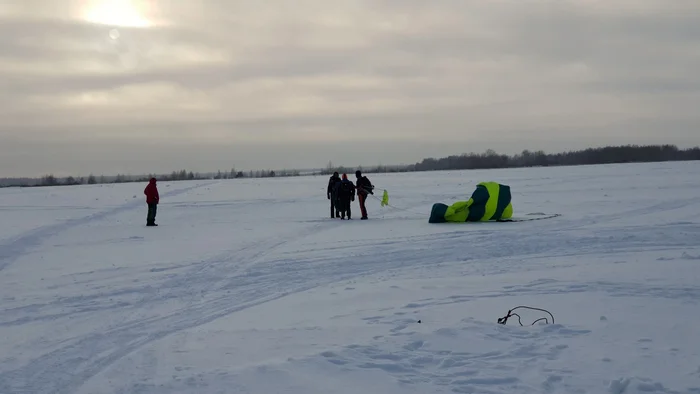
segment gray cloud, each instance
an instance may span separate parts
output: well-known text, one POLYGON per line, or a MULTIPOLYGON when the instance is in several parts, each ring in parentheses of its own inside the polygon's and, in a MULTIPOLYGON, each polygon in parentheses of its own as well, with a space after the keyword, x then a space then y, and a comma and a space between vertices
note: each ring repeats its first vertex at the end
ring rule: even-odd
POLYGON ((202 171, 225 167, 270 168, 323 166, 328 160, 345 164, 415 162, 423 158, 491 148, 506 152, 533 149, 559 150, 614 143, 655 143, 700 144, 700 117, 694 110, 700 94, 700 4, 696 1, 618 0, 614 2, 564 1, 384 0, 329 3, 316 0, 289 2, 214 1, 131 1, 150 5, 141 15, 158 23, 150 28, 134 28, 87 23, 79 1, 28 0, 0 8, 0 163, 4 175, 36 175, 49 172, 117 172, 169 171, 184 166, 202 171))

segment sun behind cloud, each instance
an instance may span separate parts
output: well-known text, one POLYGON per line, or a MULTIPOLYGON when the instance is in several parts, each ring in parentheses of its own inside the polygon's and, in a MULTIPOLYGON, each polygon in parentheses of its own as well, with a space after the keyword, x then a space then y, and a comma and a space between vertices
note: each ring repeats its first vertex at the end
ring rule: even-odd
POLYGON ((82 12, 82 18, 87 22, 112 26, 119 27, 146 28, 154 25, 154 21, 150 20, 146 14, 147 9, 147 5, 145 1, 133 0, 94 0, 89 2, 84 8, 82 12))

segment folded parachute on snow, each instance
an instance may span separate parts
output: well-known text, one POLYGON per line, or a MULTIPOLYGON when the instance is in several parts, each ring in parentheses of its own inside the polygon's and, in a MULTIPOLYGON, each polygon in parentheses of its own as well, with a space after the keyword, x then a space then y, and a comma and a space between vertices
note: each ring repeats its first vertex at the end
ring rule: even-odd
POLYGON ((429 219, 429 223, 492 221, 510 219, 513 214, 513 208, 511 202, 511 192, 509 186, 500 184, 495 182, 483 182, 478 184, 469 201, 458 201, 449 206, 442 203, 437 203, 433 205, 429 219))

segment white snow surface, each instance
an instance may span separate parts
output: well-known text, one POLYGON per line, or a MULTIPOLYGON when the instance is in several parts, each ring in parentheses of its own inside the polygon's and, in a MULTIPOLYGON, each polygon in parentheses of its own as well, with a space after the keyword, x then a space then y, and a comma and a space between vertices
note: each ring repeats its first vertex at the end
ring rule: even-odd
POLYGON ((326 176, 285 178, 160 182, 159 227, 145 227, 144 183, 0 189, 0 393, 142 393, 286 393, 290 394, 365 393, 700 393, 700 162, 678 162, 592 166, 367 175, 378 188, 388 190, 392 207, 380 207, 381 190, 368 200, 369 220, 360 222, 358 202, 353 202, 353 221, 330 220, 326 176), (514 223, 429 224, 431 204, 468 199, 478 182, 493 180, 511 186, 516 217, 527 217, 527 213, 560 213, 558 218, 514 223), (503 326, 496 321, 518 304, 547 309, 555 319, 540 311, 519 310, 523 327, 514 316, 503 326))

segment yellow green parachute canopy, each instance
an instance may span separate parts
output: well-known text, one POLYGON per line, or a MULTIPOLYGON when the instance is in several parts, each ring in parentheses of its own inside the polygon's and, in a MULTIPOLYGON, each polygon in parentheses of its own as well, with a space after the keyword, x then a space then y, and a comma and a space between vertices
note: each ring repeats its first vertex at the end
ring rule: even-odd
POLYGON ((509 186, 500 184, 495 182, 483 182, 478 184, 470 199, 466 201, 458 201, 449 206, 442 203, 437 203, 433 205, 428 223, 463 222, 468 222, 491 221, 507 219, 511 218, 513 214, 513 208, 511 202, 511 192, 509 186))

